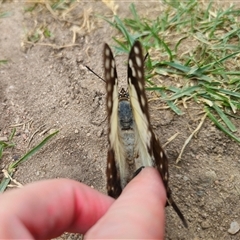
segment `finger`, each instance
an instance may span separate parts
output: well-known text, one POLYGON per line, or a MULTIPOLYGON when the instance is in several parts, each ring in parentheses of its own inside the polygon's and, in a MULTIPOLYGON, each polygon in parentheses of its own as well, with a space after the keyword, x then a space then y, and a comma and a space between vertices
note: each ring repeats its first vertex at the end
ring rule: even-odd
POLYGON ((145 168, 128 184, 120 196, 109 209, 107 213, 91 228, 85 236, 85 239, 90 239, 94 238, 99 239, 117 239, 115 238, 124 239, 163 239, 165 230, 165 212, 166 194, 164 186, 158 172, 152 168, 145 168))
POLYGON ((38 239, 51 238, 61 235, 64 231, 84 233, 102 217, 114 200, 81 183, 72 180, 64 179, 58 179, 56 180, 48 180, 30 184, 22 189, 14 190, 8 192, 0 195, 0 239, 10 239, 14 238, 29 239, 38 239))

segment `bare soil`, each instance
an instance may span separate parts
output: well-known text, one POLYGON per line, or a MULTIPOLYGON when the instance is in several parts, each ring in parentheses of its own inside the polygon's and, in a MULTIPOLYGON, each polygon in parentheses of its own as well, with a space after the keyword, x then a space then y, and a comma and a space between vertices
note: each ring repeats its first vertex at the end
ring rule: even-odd
MULTIPOLYGON (((60 178, 70 178, 84 183, 106 194, 106 181, 105 177, 106 157, 108 145, 107 140, 107 126, 105 106, 105 99, 106 95, 104 83, 86 69, 83 65, 87 65, 102 76, 102 48, 104 42, 112 43, 111 37, 117 33, 106 23, 94 14, 111 15, 110 9, 100 1, 80 1, 73 11, 75 21, 55 20, 53 14, 45 9, 36 13, 24 12, 25 3, 20 1, 18 3, 6 2, 1 4, 1 11, 9 11, 11 16, 0 19, 0 59, 8 59, 8 64, 0 66, 0 137, 9 136, 11 131, 10 126, 18 124, 16 135, 13 140, 16 144, 15 148, 6 150, 0 163, 1 170, 5 168, 10 162, 19 158, 28 150, 37 144, 54 129, 60 130, 57 136, 32 158, 20 166, 14 175, 15 179, 23 185, 43 179, 60 178), (26 43, 27 37, 34 28, 41 23, 47 26, 55 35, 49 39, 44 38, 36 44, 26 43), (73 25, 78 26, 75 44, 72 45, 73 33, 71 29, 73 25), (83 16, 88 19, 89 25, 84 23, 83 16), (56 46, 66 46, 60 48, 56 46)), ((170 183, 175 200, 189 222, 189 228, 185 229, 174 211, 169 206, 166 210, 167 220, 166 239, 240 239, 240 231, 235 236, 228 233, 231 222, 236 221, 240 224, 240 154, 239 145, 227 137, 206 119, 197 137, 192 140, 185 150, 181 160, 177 165, 175 161, 185 141, 199 123, 201 107, 189 102, 187 109, 183 108, 184 116, 178 116, 169 110, 155 110, 164 104, 160 101, 150 105, 153 128, 163 144, 176 133, 180 133, 165 149, 169 157, 170 183)), ((162 14, 157 2, 137 2, 137 9, 141 12, 152 17, 162 14)), ((119 2, 118 14, 122 17, 129 14, 129 2, 119 2)), ((125 76, 126 70, 123 61, 117 58, 119 76, 125 76)), ((77 239, 81 237, 76 234, 65 234, 58 239, 77 239)), ((235 126, 240 126, 240 119, 234 121, 235 126)), ((0 173, 0 181, 4 175, 0 173)), ((236 134, 240 137, 240 130, 236 134)))

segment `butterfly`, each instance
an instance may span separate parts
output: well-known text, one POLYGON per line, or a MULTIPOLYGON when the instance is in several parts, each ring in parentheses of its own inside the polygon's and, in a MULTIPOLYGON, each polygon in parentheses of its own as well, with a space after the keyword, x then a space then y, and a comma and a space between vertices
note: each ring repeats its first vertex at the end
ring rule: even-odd
POLYGON ((122 190, 133 177, 142 167, 149 166, 157 168, 165 187, 167 195, 167 204, 172 206, 182 221, 185 227, 187 227, 187 223, 183 215, 173 199, 168 183, 169 178, 168 165, 168 160, 166 155, 154 133, 151 126, 147 98, 145 92, 144 67, 144 60, 141 45, 139 41, 135 41, 130 51, 127 67, 127 74, 128 90, 122 89, 118 92, 118 82, 116 66, 113 54, 108 44, 104 45, 103 55, 104 63, 104 76, 106 83, 106 89, 107 95, 106 100, 109 128, 108 135, 109 147, 107 159, 107 191, 109 196, 116 198, 121 194, 122 190))

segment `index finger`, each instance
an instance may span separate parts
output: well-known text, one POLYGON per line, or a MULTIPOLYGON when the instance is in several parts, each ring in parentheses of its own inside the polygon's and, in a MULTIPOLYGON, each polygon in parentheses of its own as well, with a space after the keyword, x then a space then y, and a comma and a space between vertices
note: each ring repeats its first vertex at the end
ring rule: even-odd
POLYGON ((57 179, 53 180, 48 180, 30 184, 22 189, 13 190, 0 195, 0 239, 11 239, 15 238, 28 239, 37 239, 52 238, 61 235, 64 231, 84 233, 98 221, 105 213, 114 200, 81 183, 67 179, 57 179))

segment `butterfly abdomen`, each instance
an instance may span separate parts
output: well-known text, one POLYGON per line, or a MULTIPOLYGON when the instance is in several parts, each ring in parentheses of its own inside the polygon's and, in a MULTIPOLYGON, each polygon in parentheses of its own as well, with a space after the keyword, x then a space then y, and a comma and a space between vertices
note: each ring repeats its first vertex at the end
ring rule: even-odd
POLYGON ((131 105, 127 96, 128 95, 124 89, 123 88, 119 94, 119 102, 118 115, 119 129, 118 134, 119 140, 123 146, 124 158, 126 169, 123 170, 125 171, 120 171, 122 174, 121 178, 123 178, 122 182, 121 180, 121 185, 123 189, 127 183, 131 180, 134 173, 138 167, 141 167, 140 165, 138 166, 136 160, 138 154, 136 151, 136 135, 135 131, 136 131, 135 123, 132 111, 131 105), (123 91, 124 93, 124 98, 122 95, 123 91))

